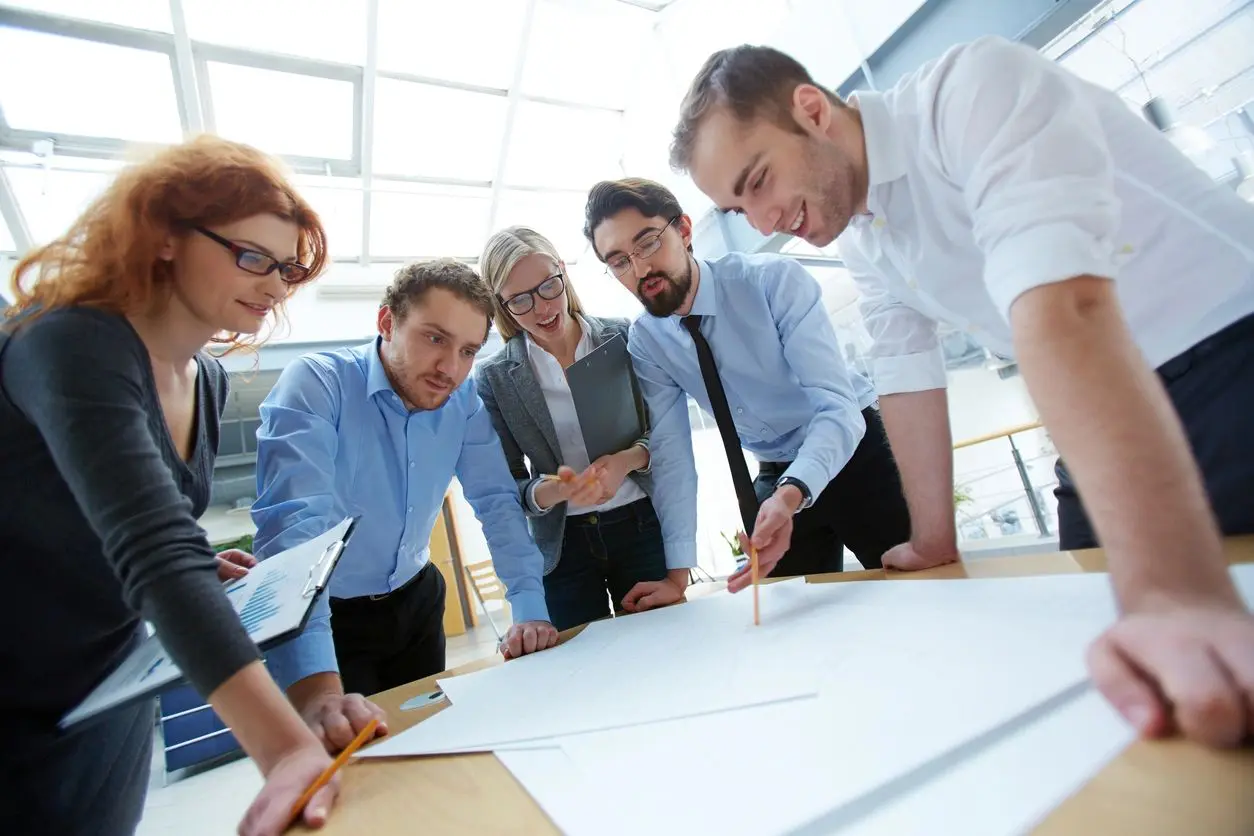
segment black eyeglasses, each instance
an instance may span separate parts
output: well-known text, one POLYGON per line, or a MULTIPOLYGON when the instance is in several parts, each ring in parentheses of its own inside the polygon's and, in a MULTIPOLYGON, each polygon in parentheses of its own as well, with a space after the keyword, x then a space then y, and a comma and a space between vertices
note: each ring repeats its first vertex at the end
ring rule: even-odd
POLYGON ((195 230, 231 251, 235 256, 237 266, 249 273, 264 276, 276 270, 285 284, 292 286, 300 284, 310 278, 310 268, 297 262, 282 262, 265 253, 241 246, 201 226, 195 226, 195 230))
POLYGON ((498 296, 505 308, 514 315, 523 315, 531 311, 535 306, 535 295, 539 295, 541 299, 550 300, 558 298, 564 291, 564 277, 560 272, 547 278, 541 283, 530 290, 519 293, 505 299, 498 296))
POLYGON ((633 258, 640 260, 648 258, 657 252, 662 245, 664 232, 681 216, 675 216, 661 229, 640 238, 635 249, 625 254, 620 253, 607 260, 607 270, 616 276, 620 277, 626 274, 631 268, 633 258))

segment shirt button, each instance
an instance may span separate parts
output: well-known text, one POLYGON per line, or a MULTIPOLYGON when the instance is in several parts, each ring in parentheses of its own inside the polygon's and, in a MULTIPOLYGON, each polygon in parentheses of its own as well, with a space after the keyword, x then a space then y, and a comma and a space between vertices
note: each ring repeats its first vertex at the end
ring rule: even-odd
POLYGON ((409 506, 407 510, 409 514, 410 513, 413 513, 414 509, 413 506, 409 506))
POLYGON ((411 468, 415 467, 415 462, 411 461, 410 463, 409 461, 409 467, 411 468))
POLYGON ((873 226, 877 228, 884 228, 886 225, 886 220, 881 217, 877 217, 873 222, 873 226))
POLYGON ((743 414, 743 408, 737 408, 736 410, 737 414, 743 414))

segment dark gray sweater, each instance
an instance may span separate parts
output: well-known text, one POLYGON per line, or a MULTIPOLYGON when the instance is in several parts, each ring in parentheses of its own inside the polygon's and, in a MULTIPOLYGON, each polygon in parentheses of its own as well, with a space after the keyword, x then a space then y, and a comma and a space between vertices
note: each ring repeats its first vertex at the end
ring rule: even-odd
POLYGON ((134 639, 142 617, 153 624, 164 646, 202 696, 259 656, 217 580, 212 550, 196 520, 208 503, 221 411, 228 392, 227 376, 214 358, 199 355, 195 448, 189 463, 182 461, 165 424, 145 346, 124 317, 85 307, 54 310, 30 321, 0 323, 0 561, 4 603, 0 619, 0 730, 44 734, 118 663, 134 639))

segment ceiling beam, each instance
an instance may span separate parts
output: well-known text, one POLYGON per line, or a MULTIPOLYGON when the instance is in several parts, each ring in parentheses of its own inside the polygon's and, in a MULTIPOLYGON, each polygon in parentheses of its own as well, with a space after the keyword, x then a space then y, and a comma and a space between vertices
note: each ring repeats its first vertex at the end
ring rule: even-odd
POLYGON ((360 264, 370 265, 370 238, 372 211, 373 179, 373 154, 377 81, 379 0, 367 0, 366 59, 361 85, 360 138, 359 154, 362 183, 362 219, 360 264))
POLYGON ((197 135, 205 130, 205 123, 195 72, 196 67, 190 38, 188 34, 182 0, 169 0, 172 25, 174 32, 174 54, 172 58, 172 70, 175 82, 175 88, 185 136, 197 135))
POLYGON ((521 85, 531 40, 531 32, 534 21, 537 4, 537 0, 528 0, 521 29, 519 50, 509 91, 502 141, 492 184, 492 193, 488 215, 488 227, 485 233, 485 238, 494 232, 497 224, 496 220, 501 196, 504 186, 504 175, 511 146, 511 140, 521 95, 521 85))
POLYGON ((0 6, 0 25, 20 29, 131 48, 162 52, 173 55, 174 43, 172 34, 85 20, 44 12, 0 6))
POLYGON ((32 248, 33 242, 21 208, 17 202, 15 195, 3 166, 0 166, 0 218, 8 227, 17 252, 20 255, 32 248))

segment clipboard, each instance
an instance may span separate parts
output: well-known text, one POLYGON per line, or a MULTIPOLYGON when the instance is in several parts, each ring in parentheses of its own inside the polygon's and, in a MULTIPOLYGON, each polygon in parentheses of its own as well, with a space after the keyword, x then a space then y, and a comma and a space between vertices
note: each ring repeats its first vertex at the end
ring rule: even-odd
POLYGON ((627 449, 646 432, 645 411, 626 341, 620 334, 615 335, 566 368, 566 376, 590 461, 595 461, 602 456, 627 449))
MULTIPOLYGON (((254 642, 263 651, 289 640, 304 629, 317 598, 326 588, 357 522, 357 517, 349 516, 325 533, 259 562, 246 576, 224 586, 224 591, 254 642)), ((65 729, 88 720, 104 712, 153 695, 184 680, 183 673, 168 655, 155 634, 150 634, 74 708, 59 720, 59 728, 65 729)))

